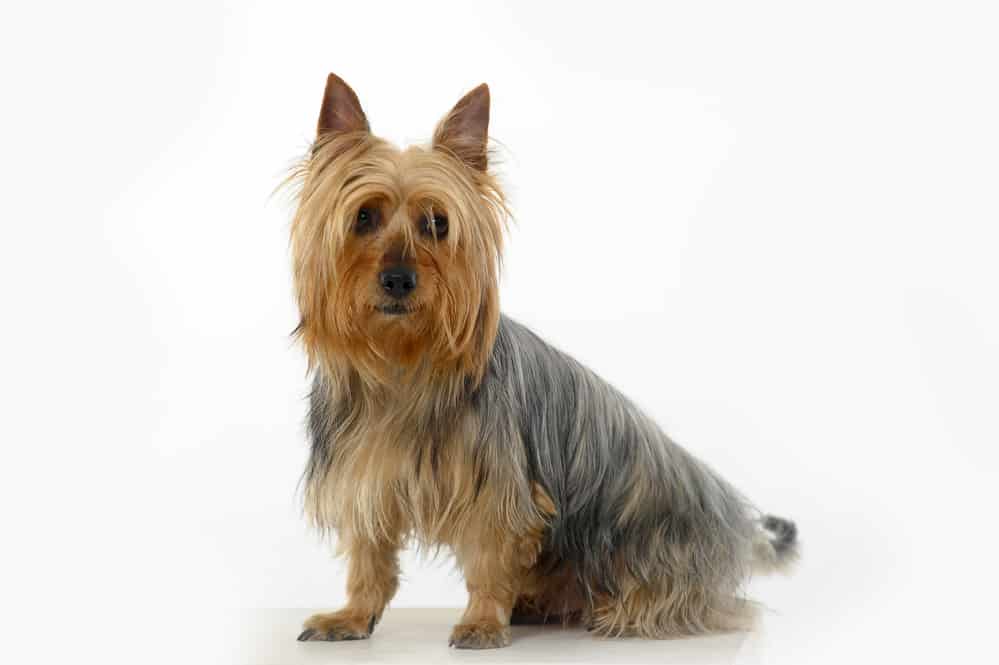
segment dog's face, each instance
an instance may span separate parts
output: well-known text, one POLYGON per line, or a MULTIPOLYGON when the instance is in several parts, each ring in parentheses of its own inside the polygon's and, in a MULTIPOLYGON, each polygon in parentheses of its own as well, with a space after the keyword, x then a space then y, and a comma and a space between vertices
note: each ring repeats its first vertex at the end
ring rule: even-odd
POLYGON ((483 85, 466 95, 439 124, 431 146, 400 150, 371 134, 355 93, 339 78, 330 74, 320 114, 318 136, 309 156, 299 168, 302 189, 292 231, 296 286, 301 316, 300 334, 313 362, 348 362, 372 380, 390 381, 400 370, 433 366, 445 371, 481 372, 498 317, 496 282, 505 211, 501 193, 487 170, 488 89, 483 85))

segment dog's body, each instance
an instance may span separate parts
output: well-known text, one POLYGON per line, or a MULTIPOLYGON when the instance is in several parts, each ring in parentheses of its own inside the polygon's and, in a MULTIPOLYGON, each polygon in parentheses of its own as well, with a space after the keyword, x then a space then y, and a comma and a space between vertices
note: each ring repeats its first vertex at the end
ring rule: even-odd
POLYGON ((450 639, 458 647, 482 648, 508 645, 510 621, 581 620, 601 634, 657 637, 747 627, 753 606, 738 595, 740 586, 750 571, 778 569, 796 555, 793 523, 756 514, 730 485, 674 443, 632 403, 597 376, 498 311, 496 271, 505 205, 486 164, 487 89, 482 85, 463 99, 438 127, 432 147, 401 152, 371 136, 355 94, 331 74, 320 117, 318 141, 301 169, 302 193, 293 231, 302 338, 315 370, 310 417, 312 453, 306 474, 306 507, 318 527, 335 530, 350 561, 347 608, 309 619, 300 640, 367 638, 398 585, 397 552, 410 537, 425 547, 452 549, 469 585, 469 607, 450 639))

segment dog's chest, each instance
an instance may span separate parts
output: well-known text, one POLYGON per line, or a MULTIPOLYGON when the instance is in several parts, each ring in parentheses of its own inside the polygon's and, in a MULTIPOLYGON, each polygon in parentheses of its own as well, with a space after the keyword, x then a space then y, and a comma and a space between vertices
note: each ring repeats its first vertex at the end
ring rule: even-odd
POLYGON ((370 422, 367 427, 360 427, 335 443, 339 450, 327 481, 328 506, 337 514, 337 522, 355 529, 377 533, 413 532, 419 538, 428 542, 448 542, 449 538, 447 524, 471 512, 479 493, 476 487, 476 473, 463 438, 469 436, 470 424, 463 418, 452 427, 429 429, 392 421, 370 422))

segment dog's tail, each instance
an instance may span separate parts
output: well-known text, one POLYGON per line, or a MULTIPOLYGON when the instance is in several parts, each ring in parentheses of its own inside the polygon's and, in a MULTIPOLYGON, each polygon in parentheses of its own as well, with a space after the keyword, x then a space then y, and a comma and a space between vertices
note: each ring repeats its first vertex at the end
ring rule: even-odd
POLYGON ((794 522, 771 515, 763 515, 757 523, 757 531, 753 540, 754 570, 759 573, 788 572, 799 555, 799 548, 797 536, 797 528, 794 522))

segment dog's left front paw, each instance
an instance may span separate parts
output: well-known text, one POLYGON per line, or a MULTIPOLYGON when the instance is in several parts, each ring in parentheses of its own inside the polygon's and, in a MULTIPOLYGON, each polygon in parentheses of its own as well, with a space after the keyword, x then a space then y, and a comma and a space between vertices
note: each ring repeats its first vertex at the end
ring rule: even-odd
POLYGON ((490 622, 482 622, 470 624, 459 624, 454 627, 449 642, 449 646, 466 649, 489 649, 509 646, 511 642, 511 632, 509 627, 490 622))

